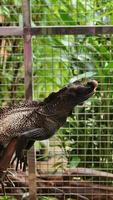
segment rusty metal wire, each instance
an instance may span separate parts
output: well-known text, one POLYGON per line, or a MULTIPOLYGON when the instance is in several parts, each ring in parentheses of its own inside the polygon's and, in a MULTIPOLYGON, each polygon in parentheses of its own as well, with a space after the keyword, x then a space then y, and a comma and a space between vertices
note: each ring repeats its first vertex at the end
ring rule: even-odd
MULTIPOLYGON (((79 199, 112 199, 113 192, 112 189, 112 175, 110 176, 108 172, 113 173, 112 164, 113 160, 112 156, 113 152, 112 132, 113 128, 113 94, 112 65, 113 55, 112 51, 113 45, 112 46, 113 34, 113 26, 99 27, 90 27, 97 24, 99 19, 99 25, 111 25, 110 21, 111 7, 104 8, 104 12, 110 12, 107 18, 103 15, 103 10, 97 5, 95 1, 88 0, 84 0, 81 5, 79 1, 58 1, 51 3, 51 1, 31 1, 32 19, 32 24, 35 28, 22 27, 22 2, 17 3, 17 5, 0 5, 4 11, 0 17, 0 22, 1 26, 19 26, 16 34, 19 36, 3 37, 3 30, 0 39, 0 105, 3 106, 10 102, 14 103, 25 99, 25 93, 24 82, 25 74, 24 69, 25 51, 27 56, 27 49, 31 53, 28 46, 26 50, 23 41, 23 37, 19 37, 24 35, 24 41, 27 45, 33 34, 32 45, 32 72, 33 76, 31 80, 33 85, 33 100, 41 100, 47 96, 51 91, 56 91, 68 83, 73 76, 79 80, 80 75, 84 74, 84 79, 95 79, 100 82, 96 95, 86 102, 84 106, 78 106, 73 112, 72 118, 68 120, 66 125, 49 141, 39 142, 35 144, 37 156, 36 168, 37 172, 37 195, 44 196, 54 196, 60 199, 70 198, 79 199), (84 175, 79 168, 77 173, 71 171, 71 167, 73 168, 80 167, 84 168, 84 175), (94 171, 94 168, 107 173, 102 175, 94 171), (65 10, 68 8, 74 8, 66 15, 70 10, 65 10), (83 25, 80 27, 74 27, 74 25, 83 25), (82 35, 78 34, 77 30, 81 31, 82 35), (71 29, 64 28, 71 25, 71 29), (82 5, 84 10, 79 10, 82 5), (41 26, 41 29, 34 26, 41 26), (42 27, 48 25, 52 27, 42 27), (55 24, 59 28, 54 28, 55 24), (10 16, 7 9, 11 12, 10 16), (88 78, 90 72, 92 73, 88 78), (88 27, 82 26, 87 25, 88 27)), ((28 175, 19 171, 15 176, 14 180, 16 187, 12 188, 9 184, 6 188, 7 195, 14 196, 18 199, 24 194, 27 195, 28 190, 30 183, 28 186, 28 175)), ((34 160, 34 155, 32 152, 29 157, 31 161, 34 160)), ((10 169, 14 172, 14 167, 10 169)), ((29 96, 31 95, 31 87, 29 96)), ((108 5, 105 0, 105 5, 108 5)), ((30 77, 31 79, 31 70, 30 77)))

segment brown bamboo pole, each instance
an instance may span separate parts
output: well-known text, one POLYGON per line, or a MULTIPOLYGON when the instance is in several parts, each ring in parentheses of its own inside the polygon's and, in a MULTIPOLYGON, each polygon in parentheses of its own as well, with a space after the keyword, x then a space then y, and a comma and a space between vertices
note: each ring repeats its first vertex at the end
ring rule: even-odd
MULTIPOLYGON (((32 100, 32 45, 30 29, 31 27, 30 7, 30 0, 23 0, 23 21, 24 39, 24 58, 25 76, 25 96, 26 100, 32 100)), ((37 189, 36 186, 36 158, 34 145, 30 150, 28 154, 28 165, 29 177, 28 175, 29 183, 29 191, 30 195, 29 199, 32 200, 36 200, 37 189)))

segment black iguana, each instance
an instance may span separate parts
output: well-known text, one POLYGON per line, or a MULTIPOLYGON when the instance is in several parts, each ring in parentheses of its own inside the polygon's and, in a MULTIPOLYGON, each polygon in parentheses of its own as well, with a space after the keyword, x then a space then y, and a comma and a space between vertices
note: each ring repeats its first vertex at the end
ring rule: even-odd
POLYGON ((73 109, 75 106, 80 104, 86 100, 94 94, 98 84, 95 80, 91 81, 90 81, 85 84, 81 84, 80 82, 76 82, 72 83, 65 87, 61 89, 57 92, 53 92, 46 98, 41 102, 32 101, 30 102, 24 102, 7 108, 1 109, 0 114, 0 152, 1 160, 3 159, 4 155, 4 149, 6 149, 8 144, 12 141, 12 139, 16 138, 17 142, 16 149, 15 147, 17 162, 17 167, 15 168, 18 168, 18 164, 23 162, 24 164, 24 168, 25 170, 26 163, 26 159, 24 159, 23 152, 24 149, 27 150, 33 145, 34 141, 39 140, 44 140, 49 138, 54 135, 57 130, 65 123, 67 118, 71 113, 73 109))

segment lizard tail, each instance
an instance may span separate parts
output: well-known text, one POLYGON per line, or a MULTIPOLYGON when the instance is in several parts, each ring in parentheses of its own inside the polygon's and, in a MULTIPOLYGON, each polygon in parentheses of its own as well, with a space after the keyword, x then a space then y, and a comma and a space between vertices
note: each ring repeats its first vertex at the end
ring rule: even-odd
POLYGON ((5 195, 5 193, 4 180, 7 179, 10 181, 10 180, 7 175, 8 173, 7 169, 8 169, 11 159, 15 151, 17 143, 17 138, 14 138, 8 145, 4 151, 0 160, 0 184, 1 184, 4 195, 5 195))

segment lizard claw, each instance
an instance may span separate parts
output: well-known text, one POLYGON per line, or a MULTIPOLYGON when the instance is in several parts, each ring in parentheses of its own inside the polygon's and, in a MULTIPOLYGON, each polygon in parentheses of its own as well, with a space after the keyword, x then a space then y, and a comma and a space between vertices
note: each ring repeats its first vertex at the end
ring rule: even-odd
POLYGON ((27 163, 27 152, 25 149, 20 155, 16 154, 13 159, 11 163, 12 166, 15 161, 16 163, 16 167, 15 167, 17 172, 18 168, 21 170, 26 171, 27 163))

